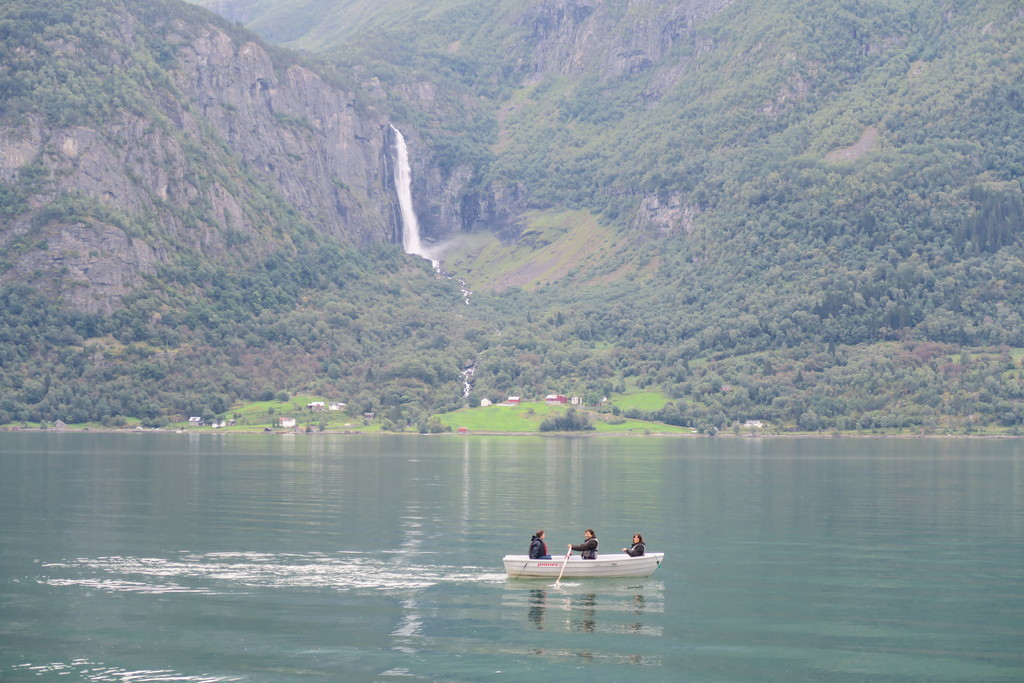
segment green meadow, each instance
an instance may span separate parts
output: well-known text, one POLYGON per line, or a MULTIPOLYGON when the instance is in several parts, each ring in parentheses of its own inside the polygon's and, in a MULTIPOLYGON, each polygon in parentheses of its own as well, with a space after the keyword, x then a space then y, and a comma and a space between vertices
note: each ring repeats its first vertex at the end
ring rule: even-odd
MULTIPOLYGON (((539 432, 542 423, 545 419, 562 415, 570 409, 565 406, 549 406, 544 401, 522 402, 515 406, 494 405, 476 408, 467 408, 437 416, 441 423, 453 431, 461 429, 472 432, 507 433, 539 432)), ((578 412, 586 415, 594 429, 583 433, 620 434, 692 434, 692 429, 653 422, 627 419, 605 413, 601 413, 578 407, 578 412)))

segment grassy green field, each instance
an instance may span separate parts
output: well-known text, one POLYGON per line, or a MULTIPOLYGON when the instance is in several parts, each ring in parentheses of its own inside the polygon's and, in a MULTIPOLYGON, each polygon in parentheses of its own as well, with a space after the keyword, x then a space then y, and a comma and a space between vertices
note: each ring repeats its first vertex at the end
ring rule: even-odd
MULTIPOLYGON (((565 406, 549 406, 543 401, 523 402, 517 406, 507 406, 495 405, 477 408, 468 408, 438 416, 441 423, 453 431, 463 428, 471 432, 495 432, 499 433, 518 432, 539 432, 541 424, 546 418, 563 414, 568 410, 565 406)), ((675 434, 687 434, 693 432, 689 428, 677 427, 659 423, 623 419, 610 415, 581 410, 588 415, 595 429, 585 433, 620 434, 640 434, 644 433, 675 434)))
POLYGON ((624 395, 613 395, 610 400, 613 404, 622 410, 626 410, 635 409, 643 411, 657 411, 664 407, 671 400, 665 393, 650 391, 643 391, 624 395))

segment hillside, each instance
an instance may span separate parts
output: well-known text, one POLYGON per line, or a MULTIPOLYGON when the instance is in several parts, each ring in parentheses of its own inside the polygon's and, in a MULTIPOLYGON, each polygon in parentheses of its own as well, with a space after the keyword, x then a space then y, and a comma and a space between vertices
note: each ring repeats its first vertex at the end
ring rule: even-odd
POLYGON ((1021 355, 1024 344, 1024 194, 1020 185, 1024 112, 1021 6, 980 0, 942 8, 927 2, 605 2, 586 0, 319 1, 210 0, 211 7, 301 54, 267 46, 237 25, 180 2, 138 1, 101 4, 11 1, 3 9, 0 194, 3 292, 0 422, 56 420, 75 404, 77 417, 112 422, 138 416, 153 424, 187 413, 222 414, 239 400, 302 390, 343 399, 400 427, 463 404, 461 369, 475 366, 470 402, 514 394, 538 397, 553 390, 597 400, 613 394, 655 387, 672 402, 634 415, 712 431, 753 418, 805 429, 1018 429, 1024 420, 1021 355), (454 281, 433 276, 423 262, 402 256, 391 169, 390 122, 402 129, 412 153, 414 198, 425 237, 474 292, 467 307, 454 281))
MULTIPOLYGON (((489 223, 471 239, 455 242, 444 264, 482 288, 527 287, 548 310, 572 311, 573 326, 523 334, 589 341, 641 357, 607 375, 657 383, 699 412, 720 401, 693 393, 691 361, 710 358, 729 366, 767 355, 799 368, 807 357, 847 345, 871 367, 879 356, 902 372, 928 375, 920 381, 947 399, 920 397, 902 381, 850 386, 811 362, 799 388, 775 371, 762 379, 793 398, 789 408, 771 407, 750 379, 744 410, 797 421, 811 402, 831 422, 858 423, 865 412, 897 424, 908 411, 919 424, 951 411, 950 396, 986 397, 988 418, 1012 424, 1020 415, 1019 355, 1010 353, 985 373, 994 392, 958 386, 961 379, 914 358, 921 344, 959 359, 958 349, 1022 347, 1024 195, 1021 190, 1022 7, 998 2, 970 2, 942 8, 926 2, 693 2, 615 4, 583 1, 391 3, 370 15, 360 3, 336 3, 323 11, 333 19, 293 27, 287 43, 374 68, 391 79, 391 97, 454 168, 472 158, 480 195, 516 198, 513 218, 489 223), (566 268, 573 251, 549 227, 581 207, 623 236, 611 248, 588 251, 566 268), (422 102, 423 91, 474 94, 468 98, 422 102), (862 405, 867 386, 878 399, 862 405)), ((496 372, 497 385, 525 376, 566 376, 554 362, 496 372)), ((503 340, 502 358, 537 352, 503 340)), ((245 0, 233 0, 221 9, 249 8, 258 27, 260 11, 245 0)), ((608 367, 605 351, 569 354, 608 367)), ((606 239, 591 230, 582 239, 587 248, 606 239)), ((482 389, 491 375, 485 365, 476 375, 482 389)), ((579 233, 564 219, 559 234, 579 233)))
POLYGON ((462 302, 455 283, 435 282, 426 267, 379 246, 395 240, 398 230, 391 169, 393 144, 385 115, 373 109, 373 92, 350 90, 328 70, 321 73, 211 14, 180 2, 7 2, 0 10, 2 32, 0 136, 0 221, 0 421, 122 422, 129 416, 157 425, 181 415, 221 414, 236 402, 303 386, 373 404, 392 394, 418 406, 416 415, 435 409, 435 389, 459 396, 462 351, 441 357, 435 329, 452 330, 448 311, 462 302), (402 377, 400 389, 389 389, 394 377, 402 377))

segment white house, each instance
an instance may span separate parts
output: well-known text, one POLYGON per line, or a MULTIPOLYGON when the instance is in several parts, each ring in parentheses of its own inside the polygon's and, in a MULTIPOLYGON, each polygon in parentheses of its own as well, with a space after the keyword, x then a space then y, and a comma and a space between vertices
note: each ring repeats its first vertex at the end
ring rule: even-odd
POLYGON ((283 428, 294 428, 296 425, 296 419, 293 417, 279 417, 278 422, 279 426, 283 428))

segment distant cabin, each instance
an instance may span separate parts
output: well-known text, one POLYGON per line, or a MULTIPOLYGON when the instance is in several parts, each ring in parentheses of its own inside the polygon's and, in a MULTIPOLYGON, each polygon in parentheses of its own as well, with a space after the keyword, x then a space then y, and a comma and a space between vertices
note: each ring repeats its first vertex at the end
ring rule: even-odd
POLYGON ((278 422, 279 426, 283 428, 294 428, 297 422, 295 417, 279 417, 278 422))
POLYGON ((521 400, 519 396, 509 396, 506 401, 506 404, 516 406, 514 405, 519 405, 520 401, 521 400))
POLYGON ((568 403, 568 397, 561 395, 555 395, 554 394, 546 396, 545 400, 548 405, 560 405, 568 403))
POLYGON ((188 418, 189 426, 203 426, 204 422, 202 417, 194 416, 188 418))
POLYGON ((347 404, 343 403, 331 403, 327 408, 331 411, 339 411, 344 410, 347 404))
POLYGON ((483 407, 491 406, 492 405, 492 401, 490 399, 486 398, 482 398, 480 401, 480 406, 483 407))
POLYGON ((466 427, 459 427, 458 429, 458 433, 463 434, 467 434, 468 432, 468 428, 466 427))
POLYGON ((315 401, 307 404, 307 408, 312 411, 317 412, 323 411, 325 408, 325 403, 321 401, 315 401))

